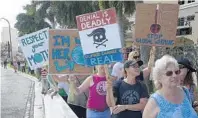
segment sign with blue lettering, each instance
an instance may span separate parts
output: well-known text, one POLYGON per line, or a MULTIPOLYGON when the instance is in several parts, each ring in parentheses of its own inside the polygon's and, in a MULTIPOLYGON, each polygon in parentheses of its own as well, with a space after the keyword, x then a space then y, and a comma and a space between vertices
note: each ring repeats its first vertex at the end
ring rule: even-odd
POLYGON ((40 30, 36 32, 19 37, 19 43, 24 55, 25 55, 27 61, 29 66, 32 70, 38 68, 42 67, 48 64, 48 48, 49 32, 48 33, 49 28, 45 28, 45 29, 40 30))
POLYGON ((116 12, 114 8, 110 8, 110 9, 103 10, 91 13, 80 15, 76 17, 77 23, 78 28, 82 46, 85 59, 86 65, 93 66, 98 65, 109 64, 113 62, 121 61, 123 60, 123 56, 120 50, 121 50, 122 46, 121 44, 121 40, 119 28, 116 18, 116 12))
POLYGON ((165 46, 169 47, 170 46, 174 46, 176 38, 177 25, 178 17, 179 5, 177 4, 137 4, 136 7, 136 12, 135 35, 134 42, 137 44, 141 45, 160 46, 165 46))
POLYGON ((91 74, 93 69, 86 66, 84 58, 83 53, 81 46, 79 37, 78 32, 77 30, 49 30, 49 74, 69 74, 84 75, 91 74))

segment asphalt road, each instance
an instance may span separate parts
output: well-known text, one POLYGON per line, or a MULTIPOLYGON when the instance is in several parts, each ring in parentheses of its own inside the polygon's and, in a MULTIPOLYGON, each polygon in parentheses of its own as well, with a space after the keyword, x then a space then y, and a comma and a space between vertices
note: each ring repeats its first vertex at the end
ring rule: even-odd
POLYGON ((10 69, 5 69, 1 68, 1 118, 33 118, 33 114, 34 108, 33 104, 34 102, 34 82, 24 77, 17 73, 14 73, 14 71, 10 69))

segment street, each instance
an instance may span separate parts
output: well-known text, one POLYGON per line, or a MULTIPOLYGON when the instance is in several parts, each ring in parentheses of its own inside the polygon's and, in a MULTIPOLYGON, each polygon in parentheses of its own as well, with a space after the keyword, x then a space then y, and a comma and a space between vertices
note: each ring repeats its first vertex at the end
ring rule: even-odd
POLYGON ((14 73, 14 71, 10 69, 5 69, 1 68, 1 118, 33 118, 34 104, 34 82, 30 80, 29 79, 19 75, 18 73, 14 73))

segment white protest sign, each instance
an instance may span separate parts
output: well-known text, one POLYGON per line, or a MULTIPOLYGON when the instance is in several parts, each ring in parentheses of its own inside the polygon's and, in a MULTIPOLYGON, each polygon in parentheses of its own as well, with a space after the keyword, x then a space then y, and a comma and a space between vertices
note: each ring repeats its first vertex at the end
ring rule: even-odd
POLYGON ((108 64, 112 62, 122 61, 123 60, 121 51, 120 51, 122 47, 121 43, 121 39, 120 35, 119 26, 117 22, 116 16, 116 12, 115 8, 111 8, 109 9, 103 10, 91 13, 83 14, 76 17, 77 22, 77 26, 79 31, 80 38, 85 60, 86 65, 91 66, 99 65, 108 64))
POLYGON ((19 43, 24 55, 25 55, 27 61, 29 66, 32 70, 35 69, 42 67, 48 64, 48 49, 49 33, 49 28, 45 28, 45 29, 40 30, 36 32, 19 37, 19 43))

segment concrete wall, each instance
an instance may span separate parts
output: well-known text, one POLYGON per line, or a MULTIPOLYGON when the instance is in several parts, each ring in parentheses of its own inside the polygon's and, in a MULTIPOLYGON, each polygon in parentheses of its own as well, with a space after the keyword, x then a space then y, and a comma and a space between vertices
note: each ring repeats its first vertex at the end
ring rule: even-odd
POLYGON ((45 110, 45 118, 79 118, 76 115, 71 109, 59 95, 54 96, 54 97, 52 100, 51 97, 48 95, 47 94, 44 98, 45 110))

